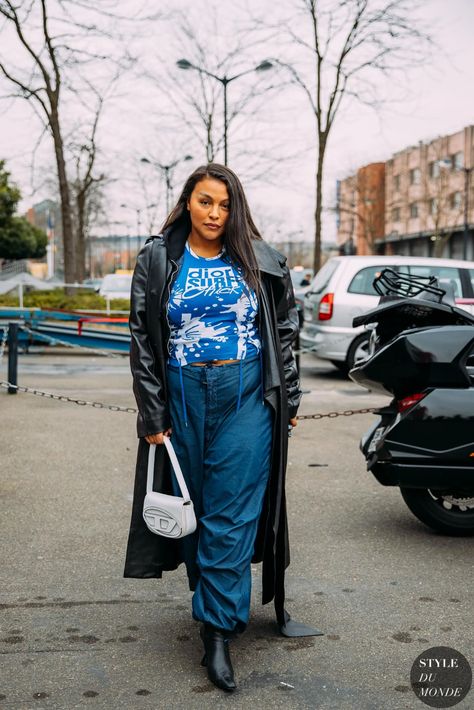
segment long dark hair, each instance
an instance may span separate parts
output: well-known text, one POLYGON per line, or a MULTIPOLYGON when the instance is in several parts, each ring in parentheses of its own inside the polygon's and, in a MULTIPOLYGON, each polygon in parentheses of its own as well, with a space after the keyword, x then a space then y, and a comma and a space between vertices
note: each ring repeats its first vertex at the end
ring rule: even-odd
POLYGON ((199 167, 188 177, 176 205, 170 213, 163 226, 162 231, 174 224, 179 223, 191 229, 191 220, 187 207, 187 203, 197 183, 203 179, 210 178, 220 180, 226 185, 229 196, 230 209, 223 240, 228 255, 231 261, 242 267, 243 276, 247 284, 258 293, 260 284, 260 276, 258 266, 251 243, 253 239, 261 240, 262 238, 252 218, 249 206, 241 182, 235 173, 227 167, 215 162, 199 167))

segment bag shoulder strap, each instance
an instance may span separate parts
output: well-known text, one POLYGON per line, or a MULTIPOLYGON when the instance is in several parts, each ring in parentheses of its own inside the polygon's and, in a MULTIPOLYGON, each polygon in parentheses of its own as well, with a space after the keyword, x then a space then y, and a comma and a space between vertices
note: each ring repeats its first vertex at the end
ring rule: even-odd
MULTIPOLYGON (((181 468, 172 444, 170 438, 164 435, 163 440, 169 456, 172 466, 175 475, 182 495, 185 503, 186 502, 190 501, 190 495, 183 476, 181 468)), ((153 491, 154 467, 155 459, 156 445, 150 443, 149 447, 147 475, 147 484, 146 489, 147 493, 153 491)))

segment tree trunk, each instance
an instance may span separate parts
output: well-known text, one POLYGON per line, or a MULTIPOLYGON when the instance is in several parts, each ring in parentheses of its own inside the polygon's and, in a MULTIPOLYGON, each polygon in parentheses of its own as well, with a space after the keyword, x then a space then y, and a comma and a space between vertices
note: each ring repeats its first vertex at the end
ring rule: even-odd
POLYGON ((443 258, 444 251, 446 246, 450 241, 452 234, 447 234, 449 235, 439 236, 434 242, 434 257, 439 258, 443 258))
POLYGON ((322 191, 323 169, 324 157, 326 146, 326 136, 319 134, 318 153, 317 171, 316 182, 316 196, 315 219, 315 231, 314 250, 313 265, 314 273, 318 272, 321 266, 321 239, 322 217, 322 191))
POLYGON ((85 274, 86 246, 85 233, 85 218, 86 198, 84 193, 80 192, 77 196, 77 219, 78 221, 76 235, 76 257, 75 261, 76 271, 76 280, 80 283, 84 282, 85 274))
POLYGON ((61 206, 62 229, 63 241, 64 271, 64 279, 67 284, 75 282, 75 257, 74 240, 69 187, 67 179, 63 143, 60 128, 57 107, 53 107, 50 119, 50 124, 54 142, 61 206))
POLYGON ((211 164, 214 160, 214 151, 212 133, 212 123, 213 119, 212 114, 208 116, 207 129, 206 144, 207 162, 211 164))

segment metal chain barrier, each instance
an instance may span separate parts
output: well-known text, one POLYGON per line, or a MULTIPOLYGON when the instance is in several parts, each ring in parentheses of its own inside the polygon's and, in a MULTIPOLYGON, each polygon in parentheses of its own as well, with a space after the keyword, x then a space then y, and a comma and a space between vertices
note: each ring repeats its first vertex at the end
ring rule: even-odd
POLYGON ((297 415, 297 420, 303 420, 312 419, 317 420, 325 418, 336 418, 342 416, 350 416, 359 414, 363 414, 374 413, 378 411, 378 408, 361 408, 363 409, 347 410, 340 412, 318 413, 314 414, 302 415, 297 415))
MULTIPOLYGON (((91 402, 63 395, 45 392, 37 389, 15 385, 5 381, 0 381, 0 386, 4 388, 13 387, 19 391, 36 395, 51 399, 77 404, 83 406, 91 406, 95 408, 104 409, 121 412, 137 414, 138 410, 132 407, 122 407, 118 405, 111 405, 98 402, 91 402)), ((312 419, 315 420, 326 418, 334 418, 342 416, 352 416, 352 415, 373 413, 377 411, 377 408, 366 408, 355 410, 347 410, 340 412, 318 413, 306 415, 297 415, 297 421, 312 419)))
MULTIPOLYGON (((135 408, 129 407, 122 407, 118 405, 111 405, 98 402, 91 402, 63 395, 41 391, 37 389, 15 385, 6 381, 0 380, 0 386, 4 388, 13 388, 19 391, 32 394, 50 399, 73 403, 83 406, 90 406, 101 409, 106 409, 113 411, 123 412, 136 414, 139 411, 135 408)), ((0 344, 0 365, 1 365, 8 337, 8 329, 6 324, 3 329, 3 333, 2 340, 0 344)), ((25 326, 21 326, 27 331, 35 332, 25 326)), ((46 339, 56 341, 48 336, 42 336, 46 339)), ((73 344, 62 342, 63 344, 75 347, 73 344)), ((87 348, 89 351, 94 349, 87 348)), ((103 353, 106 354, 110 356, 110 353, 103 353)), ((101 350, 96 352, 102 353, 101 350)))
MULTIPOLYGON (((127 413, 138 414, 138 409, 131 407, 122 407, 118 405, 112 405, 99 402, 91 402, 63 395, 42 391, 35 388, 26 387, 15 385, 6 381, 0 381, 0 386, 4 388, 14 388, 18 391, 32 394, 46 398, 70 403, 74 403, 81 406, 90 406, 94 408, 127 413)), ((336 418, 342 416, 350 416, 360 414, 369 414, 378 411, 377 408, 363 408, 361 409, 354 409, 337 412, 320 413, 297 415, 297 420, 317 420, 325 418, 336 418)), ((0 365, 1 365, 8 337, 8 329, 4 326, 2 340, 0 344, 0 365)), ((58 342, 73 347, 77 347, 72 344, 57 340, 48 336, 44 336, 47 340, 58 342)), ((84 348, 102 354, 104 351, 98 351, 92 348, 84 348)), ((21 326, 23 327, 36 335, 38 334, 25 326, 21 326)), ((109 357, 111 354, 104 352, 109 357)))
POLYGON ((51 399, 77 404, 83 406, 91 406, 95 408, 121 412, 132 413, 136 414, 139 411, 135 408, 129 407, 122 407, 118 405, 111 405, 98 402, 91 402, 74 398, 69 396, 46 392, 32 388, 15 385, 5 381, 0 381, 0 386, 6 388, 14 388, 19 391, 36 395, 51 399))

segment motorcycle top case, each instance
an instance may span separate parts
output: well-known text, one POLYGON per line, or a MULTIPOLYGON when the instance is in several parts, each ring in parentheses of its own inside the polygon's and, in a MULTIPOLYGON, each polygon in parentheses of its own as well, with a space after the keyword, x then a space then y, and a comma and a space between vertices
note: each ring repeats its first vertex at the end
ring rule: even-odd
POLYGON ((440 388, 470 388, 472 384, 467 367, 469 357, 474 357, 474 325, 453 325, 421 328, 402 332, 379 349, 372 355, 351 370, 350 377, 357 383, 371 390, 398 398, 433 387, 440 388))

